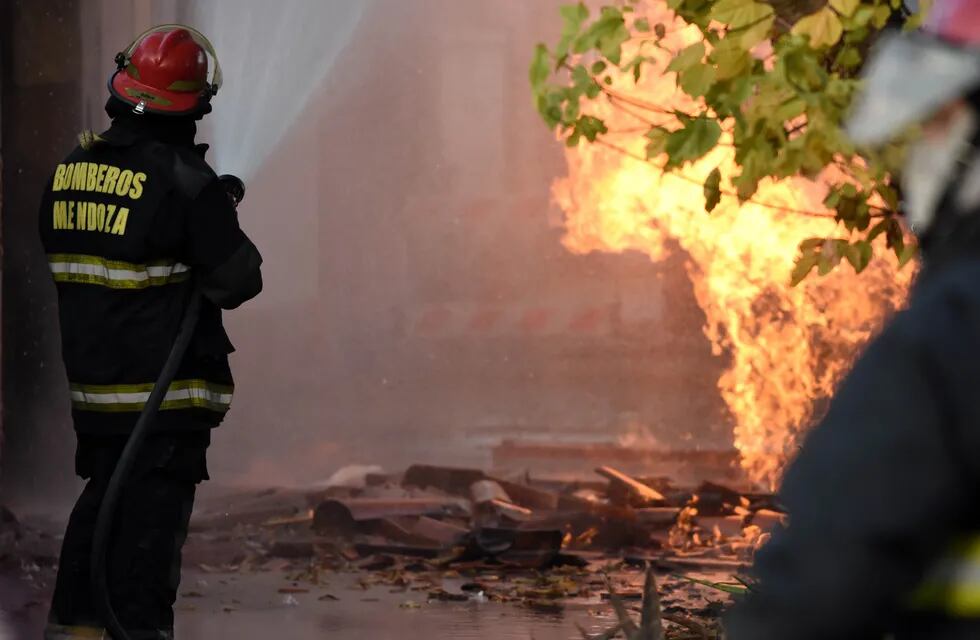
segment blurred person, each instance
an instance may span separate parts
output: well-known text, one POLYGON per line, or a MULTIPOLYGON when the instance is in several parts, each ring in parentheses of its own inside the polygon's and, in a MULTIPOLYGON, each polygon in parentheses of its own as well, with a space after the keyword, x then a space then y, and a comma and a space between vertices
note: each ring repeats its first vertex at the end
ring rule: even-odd
POLYGON ((113 123, 104 133, 82 132, 79 144, 54 171, 42 199, 39 218, 41 238, 57 288, 62 345, 77 439, 76 472, 88 481, 72 512, 61 553, 46 639, 108 637, 92 590, 90 568, 93 531, 104 492, 129 435, 168 356, 195 288, 204 293, 199 320, 190 345, 120 498, 106 560, 110 597, 118 618, 135 640, 173 638, 173 611, 180 575, 180 559, 197 484, 207 478, 206 455, 212 428, 219 426, 230 406, 234 385, 227 357, 233 348, 222 326, 221 309, 233 309, 261 292, 260 254, 238 224, 236 205, 244 191, 240 181, 219 179, 203 157, 208 146, 195 144, 196 122, 211 111, 211 101, 222 81, 212 46, 198 31, 178 25, 163 25, 140 35, 116 60, 117 68, 109 80, 106 110, 113 123), (209 54, 216 66, 208 79, 209 54))
POLYGON ((839 389, 824 420, 808 436, 785 476, 780 495, 791 519, 757 555, 754 571, 758 583, 731 613, 726 624, 729 640, 819 640, 862 638, 927 639, 980 638, 980 144, 980 1, 938 0, 923 30, 886 36, 868 65, 866 87, 848 128, 858 144, 881 145, 918 122, 923 134, 910 150, 901 178, 907 222, 919 239, 924 264, 907 307, 868 348, 839 389))

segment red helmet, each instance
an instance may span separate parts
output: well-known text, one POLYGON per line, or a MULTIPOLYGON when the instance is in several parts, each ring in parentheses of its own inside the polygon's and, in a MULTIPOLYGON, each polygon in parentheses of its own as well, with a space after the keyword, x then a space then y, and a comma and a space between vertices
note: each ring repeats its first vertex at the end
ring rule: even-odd
POLYGON ((910 125, 927 120, 946 104, 971 94, 980 86, 980 3, 976 0, 936 0, 922 30, 909 33, 891 34, 882 38, 865 70, 865 89, 857 102, 848 126, 849 135, 858 143, 874 145, 884 143, 910 125))
POLYGON ((221 72, 212 44, 199 32, 183 25, 169 24, 155 27, 137 37, 126 50, 116 56, 117 69, 110 78, 109 89, 113 96, 134 105, 136 113, 146 112, 170 115, 184 115, 197 111, 215 95, 221 83, 221 72), (208 80, 208 54, 214 59, 215 67, 212 79, 208 80))

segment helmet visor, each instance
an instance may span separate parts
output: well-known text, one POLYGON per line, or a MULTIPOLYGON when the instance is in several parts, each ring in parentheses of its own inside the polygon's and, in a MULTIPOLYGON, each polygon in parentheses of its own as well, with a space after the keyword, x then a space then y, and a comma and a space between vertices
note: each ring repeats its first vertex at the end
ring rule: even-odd
POLYGON ((948 103, 968 93, 980 83, 980 51, 954 46, 926 33, 917 32, 905 34, 893 33, 883 37, 869 63, 865 73, 865 86, 847 125, 847 133, 859 145, 882 145, 898 135, 908 126, 927 119, 948 103))

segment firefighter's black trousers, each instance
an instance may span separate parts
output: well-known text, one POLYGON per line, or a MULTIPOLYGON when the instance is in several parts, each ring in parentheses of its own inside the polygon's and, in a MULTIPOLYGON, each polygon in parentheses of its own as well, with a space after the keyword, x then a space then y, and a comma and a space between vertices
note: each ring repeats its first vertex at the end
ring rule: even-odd
MULTIPOLYGON (((173 609, 180 577, 181 549, 185 541, 197 483, 207 478, 205 455, 210 439, 208 431, 183 434, 157 434, 147 439, 128 482, 122 490, 107 552, 107 574, 111 597, 117 617, 126 628, 143 637, 168 637, 157 632, 173 632, 173 609)), ((75 471, 88 481, 72 512, 64 539, 50 617, 51 624, 104 627, 97 612, 90 583, 90 553, 96 519, 107 485, 127 439, 119 436, 90 436, 79 434, 75 471)))

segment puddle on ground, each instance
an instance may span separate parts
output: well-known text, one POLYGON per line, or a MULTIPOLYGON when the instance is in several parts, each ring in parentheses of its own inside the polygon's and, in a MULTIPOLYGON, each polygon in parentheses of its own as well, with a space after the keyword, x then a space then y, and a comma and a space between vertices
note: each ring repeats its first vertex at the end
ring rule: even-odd
POLYGON ((568 606, 563 613, 542 613, 518 606, 484 602, 426 602, 426 592, 392 592, 389 587, 356 588, 356 575, 334 573, 324 587, 311 587, 309 593, 282 594, 278 590, 288 584, 281 573, 249 574, 206 574, 185 572, 181 593, 194 595, 179 598, 177 609, 177 640, 211 640, 217 636, 241 640, 297 640, 329 638, 333 640, 391 639, 410 640, 452 639, 457 640, 561 640, 581 639, 576 623, 593 633, 611 625, 611 616, 606 606, 568 606), (337 600, 320 600, 328 594, 337 600))

